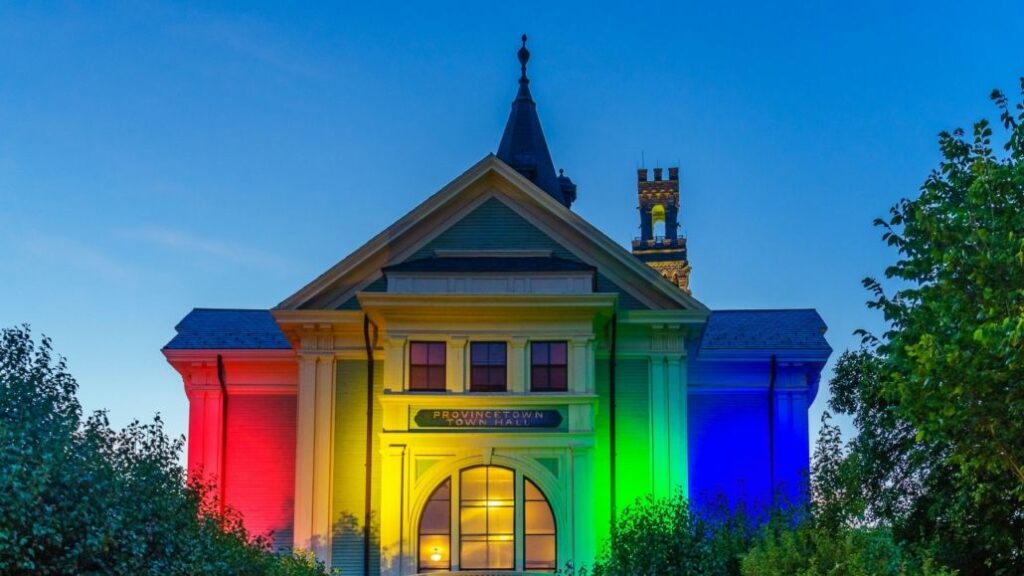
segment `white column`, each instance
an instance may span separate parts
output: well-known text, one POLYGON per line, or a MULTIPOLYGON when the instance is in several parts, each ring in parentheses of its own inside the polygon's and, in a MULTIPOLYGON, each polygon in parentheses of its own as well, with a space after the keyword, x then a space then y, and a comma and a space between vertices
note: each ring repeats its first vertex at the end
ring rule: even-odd
POLYGON ((660 355, 652 355, 650 377, 651 390, 650 406, 652 434, 652 479, 654 495, 660 497, 670 495, 669 463, 670 459, 669 444, 668 392, 666 382, 665 357, 660 355))
POLYGON ((406 385, 405 370, 406 362, 406 335, 389 334, 387 340, 384 360, 383 389, 395 392, 399 392, 404 390, 406 385))
POLYGON ((469 383, 465 377, 466 369, 466 357, 467 338, 463 337, 453 337, 448 340, 446 351, 446 364, 445 368, 446 378, 446 389, 450 392, 460 393, 469 389, 469 383))
POLYGON ((594 475, 593 464, 592 447, 571 447, 572 485, 571 507, 572 543, 572 561, 575 566, 589 565, 593 563, 596 553, 596 529, 594 525, 593 502, 593 485, 592 480, 594 475))
POLYGON ((308 549, 330 567, 330 502, 335 368, 332 354, 307 354, 301 356, 299 362, 299 380, 297 406, 295 513, 293 542, 296 549, 308 549))
POLYGON ((668 411, 669 435, 668 447, 669 457, 669 477, 671 490, 681 489, 686 496, 687 490, 687 387, 685 368, 685 362, 679 356, 669 356, 667 360, 668 400, 667 407, 668 411))
POLYGON ((570 377, 569 388, 570 392, 583 393, 591 391, 587 388, 591 383, 590 372, 594 369, 589 364, 590 356, 588 353, 588 345, 589 339, 585 338, 573 338, 569 343, 569 348, 568 352, 570 356, 569 363, 570 377))
POLYGON ((508 361, 508 391, 515 393, 524 393, 528 391, 529 387, 529 372, 527 364, 526 351, 526 338, 520 337, 510 339, 510 345, 508 361))
MULTIPOLYGON (((411 546, 403 534, 409 529, 403 525, 407 516, 406 511, 405 491, 406 474, 404 469, 405 445, 391 445, 381 449, 382 461, 381 477, 380 542, 382 575, 391 576, 400 576, 403 572, 407 558, 411 553, 411 546)), ((415 563, 409 567, 414 570, 415 563)))
POLYGON ((297 400, 296 446, 294 519, 293 536, 295 550, 312 549, 312 530, 314 451, 314 433, 316 398, 316 356, 302 355, 299 360, 299 378, 297 400))
POLYGON ((314 436, 314 461, 312 515, 314 553, 330 568, 331 508, 331 477, 333 449, 333 420, 335 393, 335 376, 336 372, 333 355, 324 355, 317 358, 316 397, 314 436))

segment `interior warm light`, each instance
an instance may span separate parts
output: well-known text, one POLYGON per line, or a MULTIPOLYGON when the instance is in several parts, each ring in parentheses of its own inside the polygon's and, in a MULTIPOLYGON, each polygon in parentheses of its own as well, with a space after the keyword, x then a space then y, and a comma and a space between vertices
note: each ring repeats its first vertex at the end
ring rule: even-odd
POLYGON ((433 548, 433 552, 430 556, 430 560, 433 562, 439 562, 441 561, 443 557, 438 548, 433 548))

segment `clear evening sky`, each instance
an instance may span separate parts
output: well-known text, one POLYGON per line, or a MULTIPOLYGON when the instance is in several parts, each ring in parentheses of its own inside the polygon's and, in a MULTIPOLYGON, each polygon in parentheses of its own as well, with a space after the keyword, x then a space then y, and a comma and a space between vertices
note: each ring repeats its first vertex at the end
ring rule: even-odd
MULTIPOLYGON (((880 329, 878 314, 865 309, 861 278, 879 274, 894 258, 870 223, 902 196, 912 195, 938 160, 936 133, 996 115, 987 95, 996 86, 1014 94, 1024 69, 1024 2, 785 2, 566 3, 348 3, 330 8, 293 8, 290 3, 184 6, 161 3, 0 3, 0 327, 24 323, 52 337, 78 380, 86 409, 107 408, 116 426, 161 412, 171 433, 184 434, 188 415, 182 382, 159 352, 191 307, 272 307, 496 148, 517 86, 519 35, 529 33, 531 85, 552 154, 580 188, 575 210, 625 246, 637 232, 635 168, 680 165, 683 230, 688 237, 694 295, 713 308, 816 307, 826 320, 835 355, 858 344, 854 328, 880 329)), ((815 429, 828 392, 824 386, 811 414, 815 429)))

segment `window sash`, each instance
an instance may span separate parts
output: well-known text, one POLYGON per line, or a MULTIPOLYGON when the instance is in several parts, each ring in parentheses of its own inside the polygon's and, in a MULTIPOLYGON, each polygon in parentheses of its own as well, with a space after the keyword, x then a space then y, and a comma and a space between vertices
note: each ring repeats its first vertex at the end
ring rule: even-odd
POLYGON ((474 392, 502 392, 507 391, 507 344, 503 342, 472 342, 470 346, 470 382, 469 391, 474 392))
POLYGON ((568 391, 567 355, 568 356, 567 342, 561 341, 531 343, 531 392, 568 391))
POLYGON ((411 342, 409 355, 410 363, 409 389, 416 391, 444 391, 446 387, 445 377, 446 363, 446 342, 411 342))

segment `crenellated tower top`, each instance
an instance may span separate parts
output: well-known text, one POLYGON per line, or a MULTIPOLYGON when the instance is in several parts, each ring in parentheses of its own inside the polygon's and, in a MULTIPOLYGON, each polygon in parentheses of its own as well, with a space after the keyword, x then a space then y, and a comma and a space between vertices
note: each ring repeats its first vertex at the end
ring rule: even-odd
POLYGON ((638 208, 640 215, 640 236, 632 241, 632 250, 633 254, 656 270, 664 277, 688 293, 690 268, 687 256, 686 237, 679 235, 679 216, 680 204, 679 171, 678 167, 668 167, 668 178, 663 178, 664 170, 659 167, 653 169, 653 179, 649 179, 648 168, 637 169, 637 180, 638 208))

